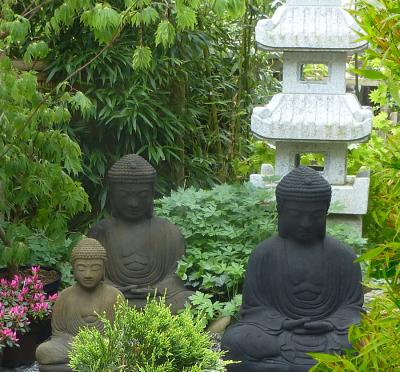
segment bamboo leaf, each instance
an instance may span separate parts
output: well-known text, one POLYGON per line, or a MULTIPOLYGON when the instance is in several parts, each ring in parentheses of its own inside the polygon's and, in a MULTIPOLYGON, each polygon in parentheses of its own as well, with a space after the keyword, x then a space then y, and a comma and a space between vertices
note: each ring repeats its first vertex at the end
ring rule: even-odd
POLYGON ((382 253, 385 249, 384 245, 370 250, 357 258, 356 261, 357 262, 366 261, 376 257, 382 253))
POLYGON ((367 69, 353 69, 354 73, 358 74, 365 77, 369 79, 378 80, 384 79, 388 78, 382 73, 380 71, 367 69))

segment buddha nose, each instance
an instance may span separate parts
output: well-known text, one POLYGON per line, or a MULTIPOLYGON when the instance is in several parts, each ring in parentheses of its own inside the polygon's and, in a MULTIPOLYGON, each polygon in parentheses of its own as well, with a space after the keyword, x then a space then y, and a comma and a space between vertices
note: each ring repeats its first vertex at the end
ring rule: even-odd
POLYGON ((300 225, 305 228, 307 228, 311 227, 312 223, 310 216, 309 216, 306 214, 302 216, 300 220, 300 225))
POLYGON ((87 279, 91 279, 93 275, 92 276, 92 271, 90 270, 85 270, 84 274, 84 278, 87 279))
POLYGON ((131 197, 128 202, 129 206, 133 207, 137 207, 138 205, 138 198, 136 197, 131 197))

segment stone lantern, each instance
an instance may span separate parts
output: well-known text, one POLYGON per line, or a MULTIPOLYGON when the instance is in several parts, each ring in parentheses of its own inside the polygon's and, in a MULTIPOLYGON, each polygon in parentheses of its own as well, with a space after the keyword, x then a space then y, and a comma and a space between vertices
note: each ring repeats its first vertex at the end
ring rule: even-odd
POLYGON ((346 161, 348 145, 368 140, 371 132, 372 113, 369 108, 361 107, 356 97, 350 93, 346 93, 345 69, 348 56, 367 48, 367 42, 357 40, 358 26, 352 17, 341 6, 341 0, 287 0, 286 4, 279 7, 272 18, 260 20, 256 27, 256 41, 262 50, 283 52, 283 70, 282 93, 274 95, 267 105, 254 108, 251 120, 251 129, 255 136, 276 146, 276 160, 273 174, 263 170, 272 168, 264 165, 260 174, 251 175, 250 181, 257 186, 273 187, 274 183, 264 176, 273 175, 279 179, 302 162, 302 156, 312 153, 320 155, 324 162, 317 168, 332 185, 332 204, 330 210, 340 221, 353 222, 361 235, 361 216, 367 212, 369 180, 369 173, 361 173, 355 176, 347 176, 346 171, 346 161), (309 77, 308 71, 313 70, 319 72, 309 77))

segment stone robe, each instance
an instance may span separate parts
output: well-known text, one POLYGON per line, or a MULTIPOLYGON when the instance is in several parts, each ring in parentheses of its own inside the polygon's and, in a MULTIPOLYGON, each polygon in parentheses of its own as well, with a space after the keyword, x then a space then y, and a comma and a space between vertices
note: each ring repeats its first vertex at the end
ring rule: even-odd
POLYGON ((102 314, 104 311, 108 320, 113 321, 114 317, 114 307, 119 297, 122 297, 121 292, 115 288, 101 282, 93 291, 84 290, 78 283, 62 291, 55 303, 53 310, 51 323, 52 329, 52 335, 50 340, 39 345, 36 351, 36 358, 39 364, 40 371, 47 371, 51 372, 62 371, 72 371, 68 366, 68 355, 73 337, 77 335, 81 327, 95 327, 102 332, 103 330, 103 324, 95 313, 102 314))
POLYGON ((130 306, 134 305, 140 308, 144 306, 148 294, 152 295, 157 288, 157 294, 162 295, 166 292, 166 304, 171 306, 171 310, 175 312, 183 307, 188 297, 194 293, 187 289, 175 273, 178 261, 184 253, 184 240, 178 229, 165 219, 154 217, 138 222, 127 221, 112 217, 99 222, 91 229, 88 235, 99 241, 105 248, 107 252, 106 271, 106 281, 120 290, 129 301, 130 306), (131 294, 130 289, 135 287, 149 290, 144 295, 131 294))
POLYGON ((359 264, 353 262, 356 258, 351 249, 333 238, 326 237, 319 246, 311 250, 305 247, 302 252, 288 247, 287 240, 278 236, 261 243, 252 254, 249 260, 243 292, 243 301, 240 320, 226 331, 222 341, 223 348, 229 350, 228 357, 245 362, 228 369, 235 371, 307 371, 314 362, 305 352, 339 352, 344 348, 350 347, 347 338, 348 327, 359 322, 362 310, 363 298, 361 283, 361 272, 359 264), (300 326, 293 330, 284 329, 283 325, 285 321, 303 319, 311 321, 326 321, 333 325, 333 330, 328 332, 312 332, 300 326))

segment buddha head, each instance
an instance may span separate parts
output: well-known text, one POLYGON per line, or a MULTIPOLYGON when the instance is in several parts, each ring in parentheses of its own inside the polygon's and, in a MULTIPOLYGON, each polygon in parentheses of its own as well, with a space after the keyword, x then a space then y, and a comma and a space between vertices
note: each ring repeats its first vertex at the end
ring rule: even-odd
POLYGON ((331 199, 331 186, 319 173, 312 169, 307 167, 298 167, 293 170, 283 177, 277 186, 276 190, 276 194, 278 217, 278 227, 279 235, 283 238, 291 238, 302 243, 311 243, 324 238, 326 231, 326 218, 331 199))
POLYGON ((110 198, 111 214, 115 217, 130 221, 136 221, 152 217, 153 212, 154 190, 156 172, 154 168, 144 159, 138 155, 134 154, 129 154, 124 156, 113 165, 109 171, 107 177, 110 187, 110 198))
POLYGON ((90 238, 84 238, 73 248, 71 255, 74 276, 79 285, 85 289, 91 290, 97 287, 104 277, 104 273, 106 256, 106 250, 97 240, 90 238))

